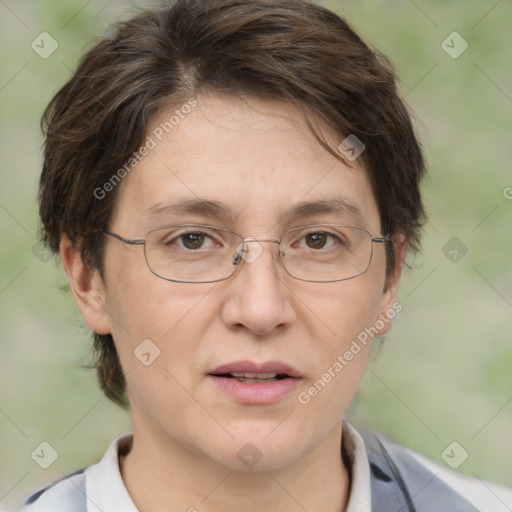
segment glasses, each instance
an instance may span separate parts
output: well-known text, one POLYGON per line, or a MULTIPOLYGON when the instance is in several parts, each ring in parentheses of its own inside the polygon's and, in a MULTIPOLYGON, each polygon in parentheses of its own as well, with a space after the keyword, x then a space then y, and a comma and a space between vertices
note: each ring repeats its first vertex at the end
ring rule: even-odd
POLYGON ((390 235, 374 238, 366 229, 335 224, 322 224, 290 229, 283 234, 280 239, 257 239, 250 237, 244 237, 226 228, 197 224, 180 224, 154 229, 147 233, 144 239, 129 240, 107 230, 98 230, 128 245, 143 245, 146 262, 151 272, 164 280, 186 283, 211 283, 225 280, 233 275, 243 260, 248 263, 255 261, 263 251, 263 246, 258 242, 270 242, 278 244, 276 257, 290 276, 299 280, 313 282, 333 282, 351 279, 363 274, 368 270, 372 257, 374 243, 383 244, 390 241, 390 235))

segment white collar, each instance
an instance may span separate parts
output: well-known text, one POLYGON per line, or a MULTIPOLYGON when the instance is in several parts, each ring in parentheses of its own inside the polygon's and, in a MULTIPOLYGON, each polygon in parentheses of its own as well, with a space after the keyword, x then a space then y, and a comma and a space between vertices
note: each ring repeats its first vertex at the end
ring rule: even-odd
POLYGON ((119 454, 127 452, 131 448, 133 434, 126 434, 115 439, 111 444, 100 462, 87 468, 85 471, 86 480, 87 512, 139 512, 129 494, 122 478, 119 463, 119 454))
MULTIPOLYGON (((122 478, 119 465, 119 454, 129 451, 132 441, 132 434, 126 434, 115 439, 111 444, 100 462, 85 469, 87 502, 87 512, 138 512, 127 490, 122 478)), ((371 504, 370 470, 363 439, 357 431, 348 423, 344 421, 343 426, 342 443, 344 451, 350 464, 351 486, 348 506, 345 512, 371 512, 371 504)))
POLYGON ((354 427, 347 422, 343 420, 342 445, 349 460, 351 475, 351 487, 348 505, 345 512, 371 512, 371 493, 370 470, 366 449, 363 439, 354 427))

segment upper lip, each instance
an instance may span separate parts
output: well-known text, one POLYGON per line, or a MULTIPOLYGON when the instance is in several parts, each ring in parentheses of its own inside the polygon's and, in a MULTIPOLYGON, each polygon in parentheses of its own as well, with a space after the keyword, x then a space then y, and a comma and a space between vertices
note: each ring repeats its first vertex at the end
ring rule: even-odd
POLYGON ((220 375, 235 372, 239 373, 264 374, 274 373, 294 378, 302 378, 302 375, 294 368, 286 364, 279 361, 271 361, 260 363, 249 361, 238 361, 225 364, 220 366, 209 372, 209 375, 220 375))

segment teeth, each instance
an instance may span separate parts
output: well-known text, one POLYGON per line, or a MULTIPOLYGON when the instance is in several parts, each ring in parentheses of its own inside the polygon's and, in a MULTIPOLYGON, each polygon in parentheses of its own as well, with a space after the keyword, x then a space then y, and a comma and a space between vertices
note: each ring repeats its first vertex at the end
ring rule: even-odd
POLYGON ((277 381, 279 380, 275 378, 271 379, 265 378, 267 379, 247 378, 241 378, 235 377, 234 379, 238 381, 239 382, 250 383, 252 384, 257 383, 261 383, 265 382, 265 383, 277 381))
POLYGON ((257 374, 253 373, 231 372, 230 371, 230 375, 237 378, 254 379, 270 379, 274 378, 279 374, 277 373, 259 373, 257 374))

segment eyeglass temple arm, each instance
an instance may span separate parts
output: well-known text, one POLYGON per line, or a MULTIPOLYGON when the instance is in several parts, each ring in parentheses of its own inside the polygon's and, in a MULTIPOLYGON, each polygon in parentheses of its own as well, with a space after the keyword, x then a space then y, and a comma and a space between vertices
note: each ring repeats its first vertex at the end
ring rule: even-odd
POLYGON ((370 239, 375 243, 386 243, 391 241, 391 235, 389 234, 384 237, 377 237, 370 239))
POLYGON ((140 239, 133 240, 124 238, 114 233, 101 229, 99 229, 99 231, 115 238, 126 244, 135 245, 144 245, 145 241, 146 240, 140 239))

